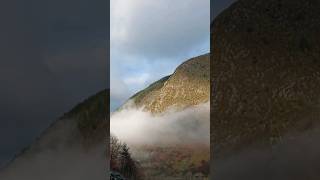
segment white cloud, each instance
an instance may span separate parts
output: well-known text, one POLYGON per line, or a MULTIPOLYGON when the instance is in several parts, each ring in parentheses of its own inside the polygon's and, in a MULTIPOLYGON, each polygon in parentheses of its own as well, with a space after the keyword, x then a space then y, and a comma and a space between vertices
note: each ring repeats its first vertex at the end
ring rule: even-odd
POLYGON ((144 145, 163 144, 167 145, 174 144, 189 144, 193 142, 202 143, 208 145, 210 141, 210 103, 201 104, 197 106, 185 109, 185 110, 177 112, 173 109, 170 110, 160 116, 155 116, 136 107, 128 102, 127 106, 119 112, 112 114, 110 122, 110 129, 111 133, 117 136, 120 140, 132 145, 144 145))
POLYGON ((105 145, 90 149, 91 150, 86 149, 86 151, 83 146, 77 147, 73 147, 57 149, 48 149, 40 151, 35 154, 28 154, 28 156, 21 157, 12 164, 8 168, 4 169, 0 172, 0 179, 3 180, 85 180, 92 179, 96 180, 101 179, 107 179, 107 168, 105 150, 105 145))
POLYGON ((136 76, 134 76, 126 77, 124 80, 124 82, 129 85, 136 85, 140 86, 143 85, 144 87, 150 78, 150 74, 146 73, 143 73, 136 76))
POLYGON ((185 54, 201 44, 209 37, 210 17, 210 0, 164 0, 159 1, 141 0, 111 0, 111 48, 120 48, 121 51, 134 56, 150 58, 169 57, 179 56, 185 54))

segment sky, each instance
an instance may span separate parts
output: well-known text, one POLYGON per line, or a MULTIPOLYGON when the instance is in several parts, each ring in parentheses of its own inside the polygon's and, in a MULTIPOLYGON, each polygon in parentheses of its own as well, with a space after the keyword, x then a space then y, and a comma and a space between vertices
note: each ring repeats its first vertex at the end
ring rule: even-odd
MULTIPOLYGON (((191 57, 208 52, 209 46, 209 0, 165 0, 159 1, 137 0, 111 0, 111 20, 109 16, 109 1, 101 0, 1 0, 0 5, 0 20, 1 24, 0 39, 0 167, 22 149, 28 145, 53 122, 65 112, 69 111, 73 106, 96 92, 109 87, 109 71, 110 73, 111 90, 113 108, 118 106, 135 92, 143 88, 148 84, 172 72, 180 63, 191 57), (111 73, 109 67, 109 53, 108 38, 111 30, 111 37, 111 73), (109 24, 110 20, 112 25, 110 30, 109 24)), ((210 8, 226 7, 227 0, 213 0, 210 8)))
POLYGON ((210 0, 212 1, 211 4, 211 8, 212 10, 211 15, 211 19, 215 18, 218 15, 224 10, 228 7, 233 3, 237 1, 238 0, 210 0))
POLYGON ((55 120, 74 106, 86 98, 107 87, 109 83, 108 43, 109 33, 109 1, 101 0, 2 0, 0 4, 0 20, 1 24, 0 37, 0 145, 0 167, 24 147, 28 145, 55 120))
POLYGON ((110 64, 111 68, 110 75, 111 111, 114 110, 127 100, 131 96, 138 91, 143 89, 151 83, 167 75, 172 74, 177 66, 188 59, 203 54, 208 53, 210 48, 210 0, 163 0, 159 1, 141 0, 111 0, 110 39, 110 64))

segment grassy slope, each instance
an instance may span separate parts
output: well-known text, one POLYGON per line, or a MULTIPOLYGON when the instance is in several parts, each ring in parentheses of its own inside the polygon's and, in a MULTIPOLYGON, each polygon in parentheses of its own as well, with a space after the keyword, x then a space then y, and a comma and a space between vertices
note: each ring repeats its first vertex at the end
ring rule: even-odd
POLYGON ((76 119, 78 128, 83 136, 86 138, 93 138, 90 136, 95 136, 102 133, 101 131, 103 131, 107 132, 109 128, 108 129, 109 121, 107 121, 109 108, 109 90, 104 90, 90 97, 77 105, 70 111, 63 116, 63 118, 71 118, 76 119))
POLYGON ((130 99, 133 99, 136 104, 138 104, 142 103, 143 98, 147 95, 153 91, 161 89, 166 81, 170 78, 170 74, 169 76, 166 76, 155 82, 150 85, 146 88, 140 91, 131 97, 130 99))

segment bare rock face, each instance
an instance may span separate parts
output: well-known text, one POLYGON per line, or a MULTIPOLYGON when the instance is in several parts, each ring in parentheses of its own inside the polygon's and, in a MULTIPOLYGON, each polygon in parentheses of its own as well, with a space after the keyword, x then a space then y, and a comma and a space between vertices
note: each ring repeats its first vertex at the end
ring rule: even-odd
POLYGON ((135 103, 139 107, 144 107, 145 110, 154 113, 161 113, 165 111, 170 107, 181 109, 202 103, 208 102, 210 97, 210 58, 209 54, 208 54, 193 58, 185 62, 179 66, 171 76, 165 77, 151 85, 144 90, 139 92, 131 98, 135 103))
POLYGON ((316 0, 239 0, 216 18, 211 27, 211 139, 212 147, 217 158, 230 152, 240 150, 249 145, 256 144, 269 146, 281 142, 282 137, 289 134, 298 133, 315 128, 320 121, 320 43, 320 1, 316 0))

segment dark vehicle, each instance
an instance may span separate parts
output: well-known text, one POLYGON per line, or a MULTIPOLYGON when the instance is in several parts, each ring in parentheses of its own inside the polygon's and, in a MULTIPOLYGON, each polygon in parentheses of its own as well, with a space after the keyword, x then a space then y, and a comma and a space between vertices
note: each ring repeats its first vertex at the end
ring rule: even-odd
POLYGON ((121 174, 117 172, 111 171, 110 176, 110 180, 125 180, 125 179, 121 174))

